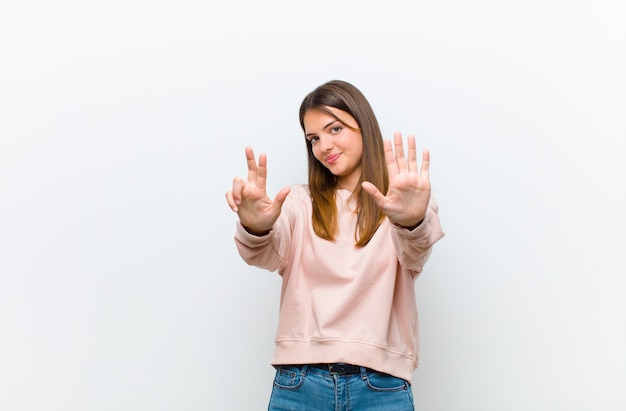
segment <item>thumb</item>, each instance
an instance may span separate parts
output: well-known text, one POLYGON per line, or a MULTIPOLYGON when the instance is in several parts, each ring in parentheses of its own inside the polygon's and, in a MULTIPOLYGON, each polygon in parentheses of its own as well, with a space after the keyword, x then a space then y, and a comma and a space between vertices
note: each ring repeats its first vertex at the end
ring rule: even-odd
POLYGON ((374 200, 377 205, 381 206, 383 203, 385 198, 384 196, 378 189, 375 185, 367 181, 365 181, 361 183, 363 190, 371 196, 374 200))
POLYGON ((279 191, 275 197, 273 204, 273 207, 277 207, 279 211, 280 210, 290 191, 290 187, 285 187, 279 191))

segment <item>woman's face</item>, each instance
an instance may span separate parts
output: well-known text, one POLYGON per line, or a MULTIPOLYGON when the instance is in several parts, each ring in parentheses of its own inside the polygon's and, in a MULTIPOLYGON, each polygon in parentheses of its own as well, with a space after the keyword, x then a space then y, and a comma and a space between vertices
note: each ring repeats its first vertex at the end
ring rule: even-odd
POLYGON ((362 136, 355 119, 348 113, 332 107, 324 107, 335 115, 335 117, 321 110, 311 109, 304 114, 303 120, 306 138, 310 141, 314 157, 338 178, 338 187, 352 192, 358 183, 361 173, 361 160, 363 148, 362 136))

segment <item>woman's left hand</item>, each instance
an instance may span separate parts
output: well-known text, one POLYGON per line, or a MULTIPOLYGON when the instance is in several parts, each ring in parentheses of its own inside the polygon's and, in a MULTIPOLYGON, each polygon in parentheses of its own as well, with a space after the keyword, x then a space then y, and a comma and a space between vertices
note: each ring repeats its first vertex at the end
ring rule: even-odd
POLYGON ((412 228, 420 224, 425 217, 430 199, 431 189, 429 178, 429 168, 430 156, 428 150, 423 150, 421 167, 418 168, 415 139, 413 135, 408 135, 408 151, 405 157, 401 133, 395 132, 394 137, 395 154, 390 140, 384 140, 384 148, 389 177, 389 186, 387 194, 383 195, 371 182, 363 182, 362 187, 374 200, 392 223, 403 227, 412 228))

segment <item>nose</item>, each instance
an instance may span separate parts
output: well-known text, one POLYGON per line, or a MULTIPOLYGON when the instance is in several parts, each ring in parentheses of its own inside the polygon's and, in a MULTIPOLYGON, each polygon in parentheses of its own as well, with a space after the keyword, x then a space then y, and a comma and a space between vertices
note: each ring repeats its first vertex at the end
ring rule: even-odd
POLYGON ((319 136, 319 146, 321 151, 330 151, 334 146, 332 139, 332 137, 327 135, 321 135, 323 136, 319 136))

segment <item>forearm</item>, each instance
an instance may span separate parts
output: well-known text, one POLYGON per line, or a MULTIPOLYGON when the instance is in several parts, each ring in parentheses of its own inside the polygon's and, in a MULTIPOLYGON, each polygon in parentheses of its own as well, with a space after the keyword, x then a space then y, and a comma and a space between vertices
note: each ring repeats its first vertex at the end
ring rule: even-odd
POLYGON ((433 245, 444 236, 438 213, 438 207, 434 199, 429 205, 426 215, 422 221, 417 226, 405 228, 394 224, 392 232, 392 236, 398 255, 401 265, 418 273, 419 273, 427 261, 431 253, 433 245))
POLYGON ((237 222, 237 228, 235 234, 235 240, 237 249, 241 257, 247 264, 266 269, 270 271, 275 271, 282 267, 286 261, 281 255, 280 251, 283 238, 279 230, 273 229, 261 235, 257 235, 248 231, 240 222, 237 222))

